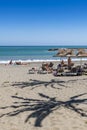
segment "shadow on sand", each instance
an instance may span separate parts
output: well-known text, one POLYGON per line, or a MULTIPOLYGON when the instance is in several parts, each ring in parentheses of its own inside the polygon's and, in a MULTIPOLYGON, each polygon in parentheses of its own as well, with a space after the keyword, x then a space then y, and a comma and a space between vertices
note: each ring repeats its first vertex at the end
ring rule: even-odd
POLYGON ((11 84, 11 86, 13 86, 21 88, 31 87, 31 89, 34 89, 38 87, 41 87, 41 85, 45 87, 50 87, 56 89, 62 89, 62 87, 70 87, 65 85, 67 84, 65 83, 75 83, 80 80, 87 80, 86 78, 82 79, 76 79, 64 81, 64 80, 57 79, 53 79, 49 81, 45 81, 37 80, 30 79, 30 81, 26 82, 28 81, 24 82, 16 82, 11 84), (56 87, 55 88, 55 86, 56 86, 56 87))
POLYGON ((33 80, 32 79, 28 82, 16 82, 11 85, 13 86, 23 88, 27 87, 31 87, 31 89, 38 88, 36 87, 41 87, 42 84, 44 87, 49 87, 47 86, 57 89, 61 89, 59 87, 55 87, 55 85, 63 87, 67 87, 64 83, 66 82, 62 80, 57 80, 53 79, 49 81, 33 80))
POLYGON ((19 114, 23 114, 23 112, 31 112, 30 113, 30 114, 28 113, 28 114, 25 120, 25 123, 29 121, 31 118, 35 118, 35 121, 34 126, 37 127, 41 127, 42 121, 50 114, 54 111, 60 109, 58 108, 63 107, 71 110, 75 112, 81 116, 87 117, 87 108, 86 111, 83 109, 81 109, 79 105, 83 104, 87 105, 87 99, 81 97, 87 94, 87 93, 85 93, 71 97, 70 98, 68 101, 59 101, 55 99, 57 98, 53 97, 50 97, 44 94, 40 93, 39 92, 40 99, 35 99, 25 98, 17 96, 13 96, 11 97, 15 100, 17 100, 10 106, 1 107, 0 109, 3 109, 4 112, 4 109, 8 109, 9 107, 10 112, 2 114, 1 116, 0 114, 0 118, 4 117, 5 116, 15 116, 19 114), (12 110, 13 108, 13 112, 12 110))

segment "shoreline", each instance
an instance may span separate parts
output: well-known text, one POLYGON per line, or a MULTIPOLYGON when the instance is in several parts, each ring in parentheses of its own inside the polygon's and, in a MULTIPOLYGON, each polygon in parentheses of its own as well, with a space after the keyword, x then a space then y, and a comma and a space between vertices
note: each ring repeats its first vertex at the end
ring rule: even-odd
MULTIPOLYGON (((41 59, 28 60, 12 60, 12 61, 14 65, 15 62, 28 63, 36 63, 49 62, 60 62, 62 60, 64 60, 66 63, 67 61, 68 56, 67 58, 53 59, 45 59, 39 60, 41 59)), ((76 62, 80 62, 80 61, 84 62, 87 61, 87 58, 72 58, 71 57, 72 61, 76 62)), ((0 64, 8 64, 11 60, 0 60, 0 64)))

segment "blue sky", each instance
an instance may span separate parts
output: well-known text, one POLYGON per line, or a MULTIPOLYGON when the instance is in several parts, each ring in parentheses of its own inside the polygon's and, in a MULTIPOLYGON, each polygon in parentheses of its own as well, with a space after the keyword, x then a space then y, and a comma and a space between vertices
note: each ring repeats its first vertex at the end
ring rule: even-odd
POLYGON ((84 45, 82 44, 86 45, 87 41, 87 0, 0 0, 0 45, 47 45, 84 45))

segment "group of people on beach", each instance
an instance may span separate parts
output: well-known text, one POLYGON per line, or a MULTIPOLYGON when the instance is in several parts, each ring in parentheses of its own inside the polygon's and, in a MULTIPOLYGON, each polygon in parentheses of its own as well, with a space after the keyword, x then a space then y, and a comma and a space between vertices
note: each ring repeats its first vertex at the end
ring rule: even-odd
MULTIPOLYGON (((48 63, 43 62, 42 65, 42 69, 44 70, 48 70, 52 69, 52 68, 54 64, 52 62, 48 63)), ((68 66, 69 68, 75 64, 72 62, 70 56, 68 59, 68 64, 65 63, 63 59, 60 64, 61 64, 62 67, 67 66, 68 66)), ((15 62, 15 63, 11 60, 13 59, 11 59, 8 64, 13 65, 11 64, 21 65, 25 65, 29 63, 18 61, 15 62)))
POLYGON ((72 66, 74 66, 74 63, 72 62, 70 57, 69 56, 68 61, 66 64, 63 59, 57 66, 56 72, 64 72, 64 68, 68 68, 66 69, 71 70, 72 66))
MULTIPOLYGON (((75 70, 76 72, 76 68, 73 67, 74 65, 73 61, 72 63, 70 56, 67 61, 67 62, 66 64, 64 60, 62 60, 57 66, 56 68, 57 69, 53 68, 54 64, 55 63, 51 62, 46 63, 48 62, 43 62, 42 65, 41 69, 44 71, 47 71, 49 73, 54 73, 52 74, 57 75, 57 73, 62 72, 64 72, 64 69, 67 68, 69 70, 74 72, 75 70), (53 72, 56 71, 55 73, 53 72)), ((25 65, 29 64, 29 63, 18 61, 17 61, 14 63, 11 59, 9 62, 10 65, 14 64, 19 65, 25 65)), ((31 69, 34 71, 37 69, 33 68, 31 69)), ((78 71, 82 70, 80 69, 82 68, 78 68, 78 71)))
POLYGON ((66 64, 63 59, 61 62, 61 66, 64 67, 68 66, 68 69, 71 69, 72 66, 74 66, 74 64, 71 59, 69 56, 68 61, 68 63, 66 64))
MULTIPOLYGON (((56 70, 62 72, 63 72, 64 67, 68 67, 67 68, 69 71, 72 67, 73 65, 74 67, 74 63, 72 62, 70 56, 68 59, 68 63, 65 63, 63 59, 57 66, 56 70)), ((44 71, 53 72, 54 71, 53 66, 54 64, 52 62, 48 63, 43 62, 42 65, 42 70, 44 71)))

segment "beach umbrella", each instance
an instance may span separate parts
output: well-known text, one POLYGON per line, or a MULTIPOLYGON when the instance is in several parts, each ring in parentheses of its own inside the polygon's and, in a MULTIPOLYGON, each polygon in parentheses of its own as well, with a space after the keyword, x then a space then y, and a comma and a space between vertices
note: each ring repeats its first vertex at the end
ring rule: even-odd
POLYGON ((65 65, 70 65, 71 64, 72 67, 74 64, 71 59, 72 57, 76 58, 75 49, 64 49, 64 50, 60 51, 61 53, 58 53, 56 54, 57 57, 63 57, 63 58, 66 58, 68 63, 67 64, 65 63, 65 65), (69 61, 70 61, 70 62, 69 61), (70 64, 69 63, 70 63, 70 64))
MULTIPOLYGON (((58 57, 63 58, 76 57, 76 55, 74 53, 74 49, 60 49, 56 55, 54 56, 58 57)), ((61 60, 61 59, 60 58, 60 60, 61 60)))
POLYGON ((86 57, 85 58, 87 57, 87 50, 82 48, 83 49, 78 49, 78 51, 76 55, 78 58, 81 58, 81 66, 82 64, 82 58, 86 57))
POLYGON ((70 67, 74 65, 74 64, 71 59, 71 58, 75 58, 76 57, 75 53, 75 49, 67 49, 65 56, 65 57, 69 58, 67 59, 68 65, 67 63, 68 67, 72 68, 70 67))
POLYGON ((62 48, 60 50, 59 48, 57 54, 52 57, 59 57, 61 62, 61 58, 64 57, 65 57, 65 55, 66 49, 62 48))
POLYGON ((77 48, 77 52, 76 56, 80 55, 85 53, 87 51, 83 48, 79 48, 78 50, 77 48))
POLYGON ((75 56, 74 51, 74 49, 60 49, 56 55, 54 56, 61 57, 65 57, 70 56, 71 57, 75 56))
POLYGON ((60 57, 64 56, 66 51, 66 49, 58 49, 58 51, 56 55, 54 56, 60 57))
POLYGON ((71 57, 75 56, 74 51, 74 49, 66 49, 65 56, 70 56, 71 57))
POLYGON ((56 57, 60 57, 60 61, 62 57, 66 57, 65 56, 66 49, 59 49, 56 55, 53 56, 56 57))
POLYGON ((63 48, 59 49, 57 54, 53 56, 56 57, 61 57, 59 58, 63 57, 67 58, 65 57, 77 58, 81 58, 81 63, 80 63, 82 66, 82 59, 83 57, 87 57, 87 50, 83 48, 79 48, 79 49, 76 48, 72 49, 70 48, 66 49, 68 48, 61 49, 63 48), (76 51, 77 51, 77 52, 76 53, 76 51))

